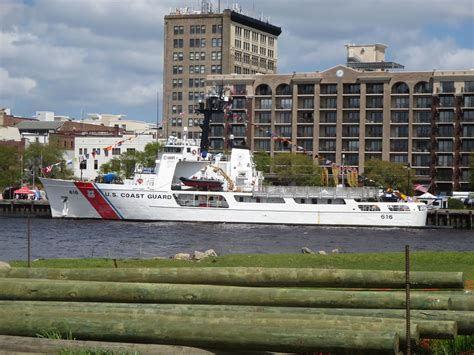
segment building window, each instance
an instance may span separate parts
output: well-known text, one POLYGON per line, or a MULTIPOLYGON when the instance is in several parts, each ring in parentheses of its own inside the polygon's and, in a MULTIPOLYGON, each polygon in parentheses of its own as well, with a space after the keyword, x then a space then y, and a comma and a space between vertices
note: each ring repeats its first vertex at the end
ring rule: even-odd
POLYGON ((218 24, 214 24, 213 26, 212 24, 212 31, 213 35, 215 33, 222 33, 222 25, 218 24))
POLYGON ((112 148, 112 155, 120 155, 121 153, 121 148, 112 148))
POLYGON ((79 155, 82 155, 83 149, 81 148, 79 148, 79 155))
POLYGON ((454 83, 453 81, 445 81, 440 83, 441 85, 441 92, 444 93, 453 93, 455 92, 455 88, 454 83))
POLYGON ((337 94, 337 84, 321 84, 321 94, 337 94))
POLYGON ((406 164, 408 161, 408 156, 405 154, 391 154, 390 157, 390 161, 392 162, 406 164))
POLYGON ((256 122, 261 123, 271 123, 271 112, 257 112, 256 115, 256 122))
POLYGON ((222 45, 222 39, 220 38, 212 38, 212 47, 221 47, 222 45))
POLYGON ((212 65, 211 68, 211 73, 215 73, 218 74, 222 73, 222 69, 221 65, 212 65))
POLYGON ((184 45, 183 39, 174 39, 173 42, 173 47, 176 48, 183 48, 183 43, 184 45))
POLYGON ((98 160, 94 160, 94 170, 97 170, 98 168, 98 160))
POLYGON ((367 94, 383 94, 384 90, 384 84, 382 83, 373 83, 369 84, 366 84, 366 90, 367 94))
POLYGON ((184 74, 183 73, 183 66, 181 65, 177 65, 173 66, 173 74, 178 75, 184 74))
POLYGON ((344 84, 343 89, 343 93, 346 94, 360 94, 360 84, 344 84))
POLYGON ((391 114, 391 122, 394 123, 408 123, 409 118, 408 111, 393 111, 391 114))
POLYGON ((174 35, 180 35, 184 34, 184 26, 174 26, 174 35))

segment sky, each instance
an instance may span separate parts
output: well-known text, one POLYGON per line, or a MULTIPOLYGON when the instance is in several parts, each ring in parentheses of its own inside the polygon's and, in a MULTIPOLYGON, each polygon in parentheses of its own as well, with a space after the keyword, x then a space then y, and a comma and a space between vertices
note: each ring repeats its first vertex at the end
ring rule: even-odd
MULTIPOLYGON (((156 123, 158 97, 162 98, 164 16, 177 7, 200 8, 199 0, 0 0, 0 108, 9 108, 15 116, 33 117, 36 111, 48 111, 78 119, 90 113, 124 114, 128 118, 156 123)), ((278 40, 278 73, 323 71, 338 64, 346 63, 346 43, 363 44, 382 43, 388 46, 385 58, 405 65, 405 71, 474 69, 474 0, 293 0, 251 0, 232 1, 220 0, 222 10, 238 2, 246 15, 267 20, 272 24, 283 28, 278 40)), ((217 1, 212 1, 216 10, 217 1)))

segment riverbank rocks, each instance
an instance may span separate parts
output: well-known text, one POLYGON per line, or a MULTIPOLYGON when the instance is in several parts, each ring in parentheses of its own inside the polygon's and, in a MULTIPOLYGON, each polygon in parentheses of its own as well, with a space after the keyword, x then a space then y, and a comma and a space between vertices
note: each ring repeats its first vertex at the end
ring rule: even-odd
POLYGON ((175 254, 172 258, 172 259, 181 260, 191 260, 191 255, 188 253, 179 253, 175 254))
POLYGON ((192 257, 193 260, 198 261, 208 257, 217 257, 217 253, 212 249, 208 249, 210 250, 206 250, 205 252, 195 251, 192 257))
POLYGON ((11 268, 10 264, 9 264, 5 262, 0 261, 0 269, 9 269, 11 268))
POLYGON ((302 249, 302 253, 305 254, 315 254, 315 252, 309 248, 307 247, 303 247, 302 249))

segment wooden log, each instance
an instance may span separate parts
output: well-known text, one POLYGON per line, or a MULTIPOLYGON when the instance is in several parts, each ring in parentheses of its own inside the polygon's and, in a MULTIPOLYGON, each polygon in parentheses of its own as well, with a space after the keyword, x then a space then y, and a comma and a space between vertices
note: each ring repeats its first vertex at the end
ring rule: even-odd
MULTIPOLYGON (((133 282, 229 285, 237 286, 290 287, 331 287, 342 288, 346 287, 359 288, 405 288, 405 273, 401 271, 369 270, 320 269, 302 268, 268 268, 246 267, 201 267, 197 268, 129 268, 108 269, 106 268, 86 269, 24 268, 13 268, 9 270, 0 271, 0 276, 16 278, 38 278, 95 281, 133 282)), ((459 272, 412 272, 410 276, 411 288, 464 288, 463 274, 459 272)))
POLYGON ((148 355, 163 354, 186 355, 212 355, 217 353, 214 351, 190 347, 161 345, 147 344, 120 343, 116 342, 83 341, 77 340, 51 339, 32 337, 27 337, 0 335, 0 354, 4 351, 8 354, 17 354, 21 353, 35 354, 39 353, 44 354, 59 354, 65 353, 65 350, 75 351, 79 354, 78 350, 100 350, 115 354, 137 354, 148 355))
MULTIPOLYGON (((110 307, 102 308, 99 303, 93 306, 82 303, 82 308, 70 304, 45 306, 33 306, 18 301, 16 305, 0 305, 0 312, 16 314, 26 314, 36 316, 50 317, 55 314, 68 315, 75 317, 97 318, 106 317, 116 317, 139 321, 149 317, 157 321, 163 316, 165 320, 182 320, 188 323, 192 322, 204 326, 211 324, 218 324, 224 327, 231 327, 236 325, 253 326, 257 327, 268 326, 281 328, 310 329, 317 331, 329 329, 360 331, 395 331, 399 334, 400 342, 405 343, 405 324, 402 320, 344 316, 307 316, 300 314, 294 316, 290 314, 283 315, 273 314, 253 314, 246 312, 240 313, 225 311, 208 311, 204 312, 194 311, 186 311, 169 309, 165 311, 154 311, 149 308, 138 310, 116 307, 110 307)), ((411 339, 414 343, 418 341, 420 335, 418 326, 415 322, 412 326, 411 339)))
MULTIPOLYGON (((397 319, 403 319, 405 315, 405 310, 389 309, 363 309, 319 308, 287 307, 255 306, 215 305, 161 304, 112 303, 78 302, 10 301, 0 301, 0 308, 20 307, 24 309, 57 308, 66 307, 70 310, 86 312, 117 312, 139 314, 168 314, 182 312, 184 314, 207 315, 218 312, 230 317, 234 314, 248 313, 247 317, 272 317, 276 318, 287 317, 299 319, 312 319, 316 317, 322 319, 336 316, 341 317, 362 317, 371 318, 371 321, 397 319)), ((451 338, 457 335, 474 335, 474 312, 465 311, 415 310, 411 313, 413 322, 420 325, 420 336, 427 338, 451 338)))
POLYGON ((450 297, 452 301, 451 309, 454 310, 470 311, 474 311, 474 295, 472 294, 458 294, 454 295, 450 295, 450 297))
POLYGON ((297 329, 290 327, 276 327, 265 325, 261 326, 237 324, 226 326, 219 320, 207 320, 186 318, 185 320, 171 316, 150 316, 142 315, 138 321, 119 313, 106 316, 102 314, 98 316, 74 314, 44 314, 32 315, 27 312, 11 312, 0 310, 0 334, 7 335, 33 336, 45 330, 57 329, 69 332, 78 339, 87 340, 124 341, 210 348, 280 351, 293 352, 354 350, 398 352, 398 336, 395 332, 359 331, 340 329, 333 330, 297 329))
MULTIPOLYGON (((228 286, 132 283, 85 281, 75 281, 28 279, 0 278, 0 300, 88 301, 110 302, 151 303, 214 304, 257 305, 303 307, 356 308, 372 308, 403 309, 405 305, 405 295, 401 292, 348 291, 292 289, 278 288, 259 288, 228 286)), ((411 296, 411 308, 416 309, 434 309, 445 310, 450 309, 450 298, 441 294, 429 293, 417 293, 413 292, 411 296)))

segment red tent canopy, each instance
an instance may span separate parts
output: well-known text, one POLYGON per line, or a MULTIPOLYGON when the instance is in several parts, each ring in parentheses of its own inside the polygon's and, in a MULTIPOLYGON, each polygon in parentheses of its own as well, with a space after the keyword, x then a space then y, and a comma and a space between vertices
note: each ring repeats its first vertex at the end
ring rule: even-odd
POLYGON ((27 187, 28 186, 25 186, 21 187, 21 188, 14 191, 14 194, 35 194, 35 192, 27 187))

